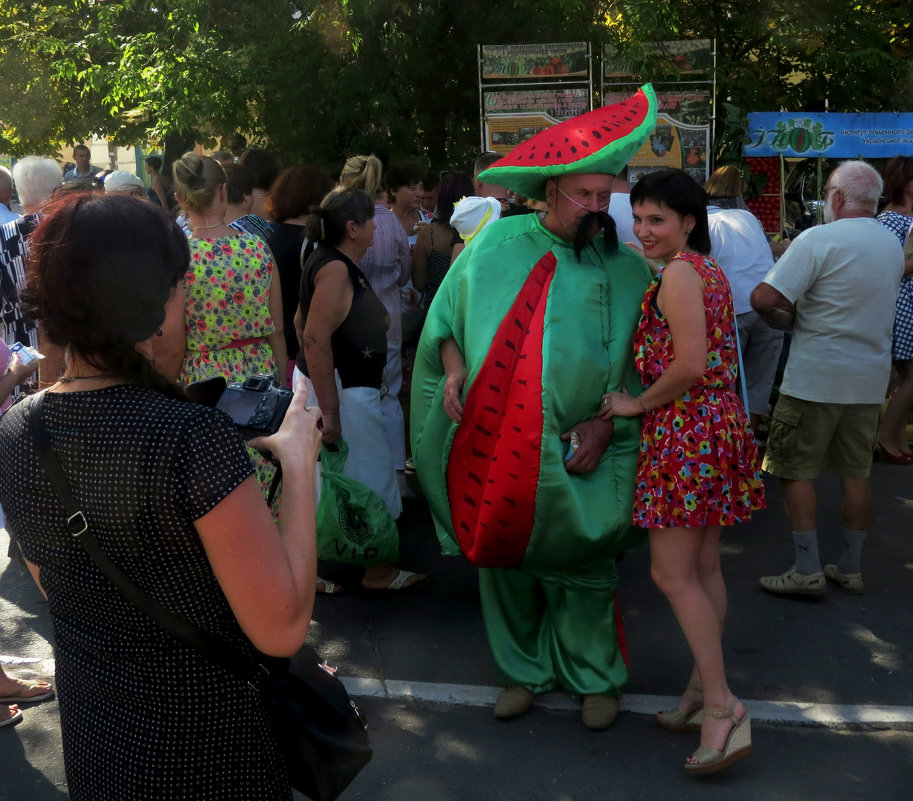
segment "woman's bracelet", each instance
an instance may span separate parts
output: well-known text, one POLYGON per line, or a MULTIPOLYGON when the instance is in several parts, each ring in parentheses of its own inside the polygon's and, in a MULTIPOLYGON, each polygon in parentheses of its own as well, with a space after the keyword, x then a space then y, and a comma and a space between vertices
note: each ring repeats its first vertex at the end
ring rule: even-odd
POLYGON ((646 413, 648 412, 647 408, 646 408, 642 399, 642 396, 638 396, 638 401, 643 412, 646 413))

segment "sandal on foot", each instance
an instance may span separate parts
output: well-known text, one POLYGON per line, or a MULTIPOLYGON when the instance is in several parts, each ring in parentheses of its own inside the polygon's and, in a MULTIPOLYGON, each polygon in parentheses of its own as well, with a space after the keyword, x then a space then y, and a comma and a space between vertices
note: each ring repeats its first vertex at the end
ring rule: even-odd
POLYGON ((876 460, 880 460, 888 464, 905 466, 913 464, 913 454, 901 451, 894 453, 887 449, 882 443, 876 443, 874 451, 874 456, 876 460))
POLYGON ((850 594, 863 594, 864 588, 861 572, 855 573, 843 573, 839 570, 839 566, 835 564, 828 564, 824 566, 824 574, 827 579, 835 583, 842 590, 850 594))
POLYGON ((0 728, 7 726, 15 725, 17 723, 22 719, 22 712, 14 706, 10 706, 8 709, 8 716, 0 721, 0 728))
MULTIPOLYGON (((676 707, 671 709, 658 712, 656 717, 659 725, 666 730, 676 732, 684 732, 699 731, 703 720, 703 704, 702 699, 690 705, 683 711, 676 707)), ((689 684, 686 690, 695 693, 702 693, 702 689, 689 684)))
POLYGON ((370 592, 376 592, 397 591, 417 589, 428 584, 430 580, 428 576, 403 569, 399 569, 392 579, 384 587, 367 587, 362 585, 363 589, 370 592), (416 580, 412 581, 414 576, 416 580))
POLYGON ((728 718, 733 722, 733 726, 728 735, 722 751, 704 746, 700 746, 691 756, 684 766, 687 771, 693 774, 708 774, 717 772, 742 759, 752 754, 750 717, 746 711, 745 715, 738 721, 735 716, 735 699, 726 710, 718 711, 704 710, 705 714, 716 719, 728 718))
POLYGON ((783 574, 774 576, 766 576, 759 579, 760 588, 772 594, 779 595, 799 595, 816 596, 825 593, 827 588, 824 574, 822 570, 811 574, 803 574, 798 572, 794 565, 783 574))
POLYGON ((36 703, 50 699, 54 696, 54 691, 51 685, 47 682, 40 680, 15 679, 21 691, 19 694, 7 696, 0 696, 0 704, 36 703))
POLYGON ((318 594, 327 594, 332 595, 345 593, 345 591, 343 586, 327 580, 318 577, 316 581, 315 592, 318 594))

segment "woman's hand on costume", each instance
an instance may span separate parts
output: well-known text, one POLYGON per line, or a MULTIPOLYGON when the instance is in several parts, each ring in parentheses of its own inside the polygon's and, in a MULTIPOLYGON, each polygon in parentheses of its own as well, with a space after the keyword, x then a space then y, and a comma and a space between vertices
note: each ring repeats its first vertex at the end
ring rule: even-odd
POLYGON ((615 416, 629 417, 636 416, 643 413, 643 409, 638 398, 631 396, 626 387, 623 387, 621 392, 607 393, 603 395, 601 406, 597 414, 600 419, 607 420, 615 416))
POLYGON ((443 396, 443 407, 450 419, 457 423, 461 422, 464 409, 461 400, 462 394, 466 379, 466 373, 464 369, 447 376, 444 387, 443 396))
POLYGON ((578 423, 560 436, 561 440, 566 441, 570 440, 572 433, 576 432, 580 439, 580 444, 572 458, 565 463, 566 471, 573 473, 586 473, 595 471, 599 465, 600 460, 614 433, 614 424, 612 420, 595 419, 578 423))
POLYGON ((294 395, 278 431, 268 437, 257 437, 247 443, 258 450, 271 452, 282 463, 302 457, 308 464, 316 462, 321 447, 321 432, 317 425, 322 416, 319 408, 315 406, 307 406, 309 395, 303 381, 299 381, 294 395))

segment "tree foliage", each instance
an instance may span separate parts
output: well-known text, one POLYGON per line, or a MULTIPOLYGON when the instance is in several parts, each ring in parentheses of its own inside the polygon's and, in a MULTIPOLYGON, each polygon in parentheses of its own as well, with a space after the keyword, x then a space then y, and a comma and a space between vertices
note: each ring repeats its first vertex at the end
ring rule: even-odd
POLYGON ((834 110, 907 110, 910 106, 911 31, 907 6, 898 0, 807 0, 804 4, 775 0, 475 0, 275 0, 117 0, 0 0, 0 67, 4 76, 0 109, 0 150, 16 155, 38 152, 97 133, 123 144, 161 142, 169 134, 211 143, 236 131, 277 150, 286 161, 308 159, 335 169, 346 155, 369 149, 387 157, 418 153, 436 167, 467 164, 479 142, 476 44, 587 40, 598 46, 610 41, 645 79, 673 78, 643 43, 667 39, 715 38, 718 43, 720 97, 743 109, 834 110))

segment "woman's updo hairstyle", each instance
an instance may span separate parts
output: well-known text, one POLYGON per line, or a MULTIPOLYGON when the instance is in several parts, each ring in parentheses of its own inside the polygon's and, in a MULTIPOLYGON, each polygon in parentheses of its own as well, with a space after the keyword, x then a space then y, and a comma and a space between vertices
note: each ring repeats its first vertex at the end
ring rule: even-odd
POLYGON ((153 365, 137 352, 134 345, 151 337, 165 320, 165 306, 174 288, 186 273, 190 260, 187 237, 156 205, 121 193, 82 193, 63 196, 47 206, 40 222, 31 236, 27 286, 23 298, 28 312, 51 342, 67 349, 103 373, 113 373, 142 386, 177 395, 170 382, 155 371, 153 365))
POLYGON ((363 191, 339 186, 326 195, 308 220, 307 233, 309 239, 321 245, 336 247, 342 243, 345 236, 347 223, 351 221, 360 226, 374 217, 375 205, 373 199, 363 191))
POLYGON ((347 158, 340 176, 340 181, 343 186, 350 189, 360 190, 368 194, 372 198, 382 189, 383 165, 379 158, 373 155, 358 155, 347 158))
POLYGON ((706 209, 707 197, 705 190, 693 179, 680 169, 664 168, 650 173, 639 179, 632 189, 630 195, 630 201, 633 206, 646 201, 654 202, 659 206, 665 206, 682 216, 691 215, 696 222, 687 239, 688 246, 696 252, 708 256, 711 250, 711 243, 706 209))
POLYGON ((220 185, 226 183, 225 173, 220 164, 210 157, 200 155, 191 151, 185 154, 173 164, 172 170, 176 194, 180 197, 181 205, 188 211, 198 213, 204 212, 212 205, 220 185))

